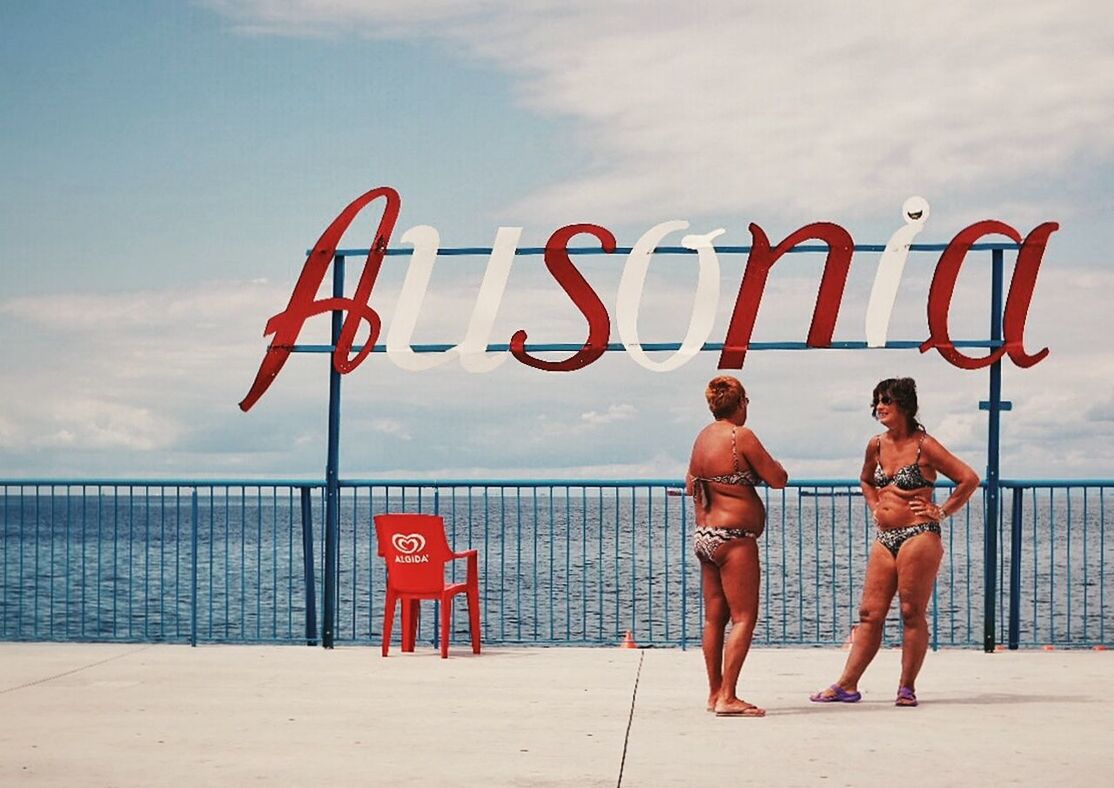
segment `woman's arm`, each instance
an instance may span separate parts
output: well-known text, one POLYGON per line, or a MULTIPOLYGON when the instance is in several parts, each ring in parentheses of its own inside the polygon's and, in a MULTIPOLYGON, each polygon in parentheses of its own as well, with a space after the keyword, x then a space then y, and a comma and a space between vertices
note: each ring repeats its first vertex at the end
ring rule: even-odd
POLYGON ((878 490, 873 483, 874 473, 877 463, 877 453, 871 450, 876 439, 872 438, 868 443, 865 452, 863 466, 860 475, 860 485, 864 500, 869 510, 873 515, 878 506, 879 496, 878 490))
POLYGON ((910 505, 918 515, 924 514, 938 521, 954 515, 963 507, 978 488, 980 479, 972 468, 949 451, 934 438, 926 435, 922 449, 922 455, 937 471, 953 481, 956 485, 952 493, 944 503, 938 506, 929 502, 913 501, 910 505))
POLYGON ((685 493, 690 496, 694 494, 694 482, 698 474, 696 466, 697 447, 699 443, 699 435, 694 442, 691 452, 689 464, 685 478, 685 493))
POLYGON ((752 430, 745 428, 739 431, 738 439, 738 448, 754 471, 766 484, 775 489, 780 489, 786 487, 788 480, 788 475, 783 466, 769 454, 752 430))

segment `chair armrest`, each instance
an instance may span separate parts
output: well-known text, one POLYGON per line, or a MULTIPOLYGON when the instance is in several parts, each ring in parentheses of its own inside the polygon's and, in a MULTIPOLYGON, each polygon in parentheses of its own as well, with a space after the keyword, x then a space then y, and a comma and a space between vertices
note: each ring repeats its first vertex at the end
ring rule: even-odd
POLYGON ((469 580, 478 579, 478 553, 477 549, 471 549, 459 552, 452 552, 452 559, 467 558, 467 576, 469 580))

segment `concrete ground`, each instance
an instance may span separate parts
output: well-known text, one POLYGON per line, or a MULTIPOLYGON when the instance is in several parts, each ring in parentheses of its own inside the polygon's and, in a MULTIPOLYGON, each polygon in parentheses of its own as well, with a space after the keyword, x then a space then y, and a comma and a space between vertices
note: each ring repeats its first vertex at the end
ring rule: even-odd
POLYGON ((923 704, 914 710, 893 707, 900 652, 882 651, 861 684, 865 699, 857 705, 811 705, 806 696, 836 678, 846 653, 828 649, 755 649, 744 670, 741 695, 768 708, 766 719, 717 718, 708 712, 700 651, 563 648, 492 648, 477 657, 460 648, 445 662, 428 646, 382 659, 377 649, 280 646, 204 646, 0 643, 0 786, 291 785, 469 786, 1000 785, 1080 785, 1114 780, 1114 653, 1093 651, 1009 652, 946 651, 929 654, 917 689, 923 704))

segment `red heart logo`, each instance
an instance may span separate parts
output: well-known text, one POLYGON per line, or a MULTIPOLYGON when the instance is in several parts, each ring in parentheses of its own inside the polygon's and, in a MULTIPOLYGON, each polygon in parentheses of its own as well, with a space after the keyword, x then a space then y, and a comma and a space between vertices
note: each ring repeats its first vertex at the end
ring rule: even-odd
POLYGON ((420 534, 396 534, 392 536, 392 543, 396 550, 403 554, 407 555, 419 552, 424 549, 426 542, 425 538, 420 534))

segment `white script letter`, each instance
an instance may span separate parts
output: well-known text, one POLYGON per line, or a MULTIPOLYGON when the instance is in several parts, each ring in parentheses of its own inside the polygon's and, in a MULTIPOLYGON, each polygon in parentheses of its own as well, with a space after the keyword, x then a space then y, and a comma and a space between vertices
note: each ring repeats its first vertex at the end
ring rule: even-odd
POLYGON ((684 221, 668 221, 659 224, 644 233, 630 252, 618 289, 616 308, 619 336, 627 351, 638 364, 653 371, 670 371, 680 367, 698 353, 712 330, 719 296, 719 264, 712 241, 724 233, 725 229, 717 229, 705 235, 688 235, 683 237, 681 245, 698 252, 699 276, 689 327, 680 349, 663 362, 653 362, 642 349, 638 336, 637 319, 650 259, 654 250, 664 236, 674 231, 688 229, 689 223, 684 221))
POLYGON ((865 322, 865 332, 868 347, 884 347, 887 340, 888 330, 893 308, 911 243, 923 229, 929 216, 929 203, 919 196, 912 196, 905 201, 902 212, 906 224, 895 231, 889 240, 880 259, 867 308, 865 322))

